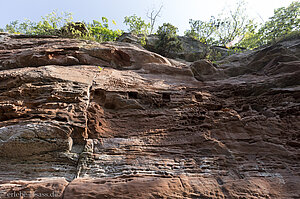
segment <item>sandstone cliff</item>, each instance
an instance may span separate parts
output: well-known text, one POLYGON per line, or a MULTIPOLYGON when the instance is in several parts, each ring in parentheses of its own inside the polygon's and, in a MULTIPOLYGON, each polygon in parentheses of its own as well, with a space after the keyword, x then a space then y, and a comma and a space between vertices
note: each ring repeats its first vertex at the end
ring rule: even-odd
POLYGON ((189 65, 171 60, 128 43, 99 43, 52 37, 35 37, 0 34, 0 198, 21 198, 20 194, 29 198, 121 198, 290 198, 300 198, 300 84, 300 40, 287 41, 252 52, 231 56, 216 64, 203 60, 195 62, 189 65))
MULTIPOLYGON (((225 47, 219 46, 209 46, 197 40, 190 37, 182 36, 177 37, 181 44, 182 49, 178 51, 171 50, 168 54, 170 58, 179 59, 183 61, 191 62, 206 58, 208 55, 216 60, 222 59, 234 53, 225 47)), ((131 33, 123 33, 119 38, 118 36, 117 41, 135 44, 140 46, 143 35, 135 35, 131 33)), ((157 52, 156 43, 159 39, 157 35, 149 35, 145 38, 146 42, 144 48, 152 52, 157 52)), ((245 49, 237 47, 235 47, 241 51, 245 49)))

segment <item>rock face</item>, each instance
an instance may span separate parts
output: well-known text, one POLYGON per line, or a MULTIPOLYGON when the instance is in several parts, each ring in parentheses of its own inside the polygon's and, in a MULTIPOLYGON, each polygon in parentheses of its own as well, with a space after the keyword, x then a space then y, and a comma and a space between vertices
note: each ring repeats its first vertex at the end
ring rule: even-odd
MULTIPOLYGON (((173 52, 175 51, 169 53, 171 58, 177 58, 190 62, 196 61, 202 59, 204 59, 209 50, 207 45, 204 44, 200 42, 199 41, 188 37, 178 36, 178 38, 182 45, 182 50, 178 52, 173 52)), ((155 52, 155 48, 156 42, 159 38, 155 35, 148 35, 147 38, 145 48, 150 51, 155 52)))
MULTIPOLYGON (((208 54, 218 60, 226 57, 231 54, 233 54, 227 48, 218 46, 212 46, 210 47, 193 38, 182 36, 178 36, 178 38, 182 45, 182 50, 178 52, 169 52, 171 58, 175 58, 190 62, 199 61, 197 60, 205 59, 208 54)), ((140 41, 142 37, 142 35, 137 36, 130 33, 123 33, 117 40, 121 42, 132 43, 130 44, 140 45, 140 41)), ((155 48, 156 43, 158 39, 159 39, 157 35, 148 35, 146 38, 146 44, 144 48, 152 52, 157 52, 155 48)))
POLYGON ((222 70, 218 70, 216 64, 214 64, 208 60, 198 60, 191 64, 190 67, 193 73, 195 78, 200 81, 210 81, 224 78, 224 73, 222 70))
POLYGON ((229 57, 216 65, 204 60, 196 62, 190 66, 171 60, 128 43, 99 43, 52 37, 32 37, 21 35, 17 36, 2 34, 0 40, 0 197, 35 198, 210 198, 300 198, 300 166, 300 89, 299 85, 300 69, 300 40, 288 41, 253 52, 229 57))

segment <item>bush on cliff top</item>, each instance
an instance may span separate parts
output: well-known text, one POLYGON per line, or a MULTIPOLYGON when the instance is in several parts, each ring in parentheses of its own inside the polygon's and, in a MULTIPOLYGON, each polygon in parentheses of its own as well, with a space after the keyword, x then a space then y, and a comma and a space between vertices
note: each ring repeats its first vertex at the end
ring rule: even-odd
MULTIPOLYGON (((100 42, 107 41, 113 41, 122 34, 122 30, 113 30, 109 28, 108 22, 109 22, 107 18, 103 17, 101 22, 94 19, 92 23, 78 22, 73 22, 73 18, 71 13, 66 12, 58 13, 54 11, 42 18, 42 20, 38 22, 33 22, 27 19, 24 22, 14 21, 7 25, 6 24, 5 31, 14 34, 18 34, 41 35, 52 35, 82 39, 92 40, 100 42)), ((112 19, 112 23, 116 25, 115 21, 112 19)))
POLYGON ((297 34, 300 30, 300 2, 298 1, 293 2, 288 6, 275 9, 274 14, 269 20, 261 24, 257 24, 245 14, 246 12, 246 5, 241 1, 234 10, 231 10, 227 13, 223 13, 216 17, 212 16, 210 20, 206 21, 190 19, 190 30, 186 31, 185 35, 199 40, 204 43, 211 45, 221 45, 230 48, 235 45, 249 49, 257 48, 257 47, 275 42, 281 38, 286 37, 291 34, 297 34))
MULTIPOLYGON (((273 16, 269 18, 269 20, 262 24, 257 24, 245 14, 246 10, 245 3, 241 0, 235 9, 225 13, 219 14, 217 17, 213 16, 207 21, 190 19, 190 29, 185 32, 186 36, 194 38, 205 44, 226 46, 228 48, 232 48, 235 46, 251 49, 264 45, 276 42, 285 38, 298 37, 300 29, 300 1, 295 1, 288 6, 276 9, 273 16)), ((122 34, 122 30, 114 30, 109 27, 109 20, 104 17, 99 21, 93 20, 93 23, 77 22, 73 22, 72 13, 63 12, 59 14, 53 12, 43 17, 40 21, 36 22, 28 20, 22 22, 14 21, 6 25, 5 29, 0 29, 0 31, 6 31, 10 33, 20 34, 41 35, 53 35, 98 41, 98 42, 109 41, 113 41, 122 34)), ((136 15, 125 17, 124 23, 129 26, 129 31, 138 35, 142 35, 141 44, 146 45, 146 37, 149 32, 150 24, 136 15)), ((157 51, 164 55, 168 54, 172 51, 176 51, 180 49, 178 39, 175 39, 175 34, 166 35, 167 32, 163 32, 159 29, 157 33, 160 39, 156 46, 157 51)), ((170 30, 173 29, 169 25, 170 30)), ((114 21, 111 22, 116 25, 114 21)), ((162 27, 166 30, 164 26, 166 23, 162 27)))
POLYGON ((155 51, 160 54, 167 57, 170 57, 170 52, 177 52, 181 50, 182 50, 182 44, 180 40, 178 38, 177 31, 178 33, 178 28, 169 23, 164 23, 163 25, 158 28, 157 34, 159 39, 157 41, 155 45, 155 51))

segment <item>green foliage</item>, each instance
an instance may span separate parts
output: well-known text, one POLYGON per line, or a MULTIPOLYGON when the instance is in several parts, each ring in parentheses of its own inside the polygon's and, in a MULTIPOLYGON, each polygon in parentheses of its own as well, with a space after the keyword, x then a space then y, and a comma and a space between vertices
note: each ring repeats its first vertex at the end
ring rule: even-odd
POLYGON ((257 47, 257 42, 259 41, 259 37, 257 33, 256 34, 257 26, 256 24, 253 24, 249 26, 248 30, 244 35, 242 40, 238 44, 238 46, 248 49, 253 49, 257 47))
POLYGON ((192 37, 206 44, 213 45, 223 45, 221 46, 229 45, 229 47, 234 45, 234 43, 238 43, 242 39, 244 35, 252 30, 255 25, 252 20, 248 19, 248 18, 245 14, 245 5, 243 1, 242 1, 237 4, 237 7, 233 10, 231 10, 227 13, 223 14, 219 14, 218 18, 213 16, 207 21, 196 20, 190 19, 189 23, 191 29, 185 32, 186 36, 192 37))
POLYGON ((124 19, 124 23, 127 25, 129 25, 129 27, 128 31, 135 35, 140 35, 141 37, 140 43, 144 46, 145 44, 146 46, 146 37, 149 33, 149 28, 151 27, 150 23, 146 23, 141 17, 138 17, 135 15, 131 16, 126 16, 124 19))
POLYGON ((68 23, 60 29, 60 33, 59 34, 64 37, 78 38, 87 36, 89 33, 89 32, 85 24, 86 23, 80 22, 70 22, 68 23))
MULTIPOLYGON (((92 23, 88 24, 87 23, 87 28, 89 31, 89 39, 94 40, 99 42, 108 41, 113 41, 122 34, 122 31, 120 30, 115 30, 109 29, 108 20, 107 18, 103 17, 102 18, 102 23, 98 21, 95 20, 94 19, 92 23)), ((113 19, 113 24, 116 24, 113 19)))
POLYGON ((63 26, 65 24, 72 21, 72 15, 71 13, 63 12, 59 14, 58 15, 56 11, 54 11, 44 17, 42 17, 42 20, 38 22, 33 22, 27 19, 23 22, 19 24, 19 21, 14 21, 7 25, 6 26, 5 30, 10 33, 15 34, 20 34, 41 35, 50 35, 57 34, 57 30, 63 26))
POLYGON ((240 46, 245 47, 251 49, 256 48, 260 46, 277 42, 283 40, 299 36, 300 28, 300 2, 295 1, 291 3, 288 7, 282 7, 275 10, 273 16, 269 18, 269 20, 260 26, 257 32, 254 28, 246 34, 243 40, 240 44, 240 46))
POLYGON ((292 3, 287 7, 282 7, 275 10, 273 16, 265 23, 260 25, 260 29, 256 23, 245 15, 246 12, 245 5, 241 0, 234 10, 226 14, 222 14, 217 18, 213 17, 213 15, 209 21, 194 20, 190 19, 190 30, 186 31, 184 35, 197 39, 205 44, 214 45, 221 45, 230 48, 237 44, 241 47, 252 49, 264 45, 275 42, 281 39, 292 37, 299 34, 300 28, 300 2, 296 1, 292 3))
MULTIPOLYGON (((42 20, 37 22, 33 22, 28 19, 21 23, 18 21, 14 21, 7 25, 6 26, 5 31, 14 34, 44 35, 53 35, 83 39, 92 40, 100 42, 107 41, 113 41, 122 34, 122 30, 114 30, 110 29, 108 24, 109 20, 103 16, 101 22, 94 19, 92 23, 78 22, 72 22, 73 18, 71 13, 63 12, 59 14, 54 11, 42 18, 42 20)), ((116 25, 115 21, 112 19, 112 23, 116 25)))
POLYGON ((196 39, 206 44, 213 44, 215 39, 212 37, 211 37, 214 32, 216 31, 220 24, 220 20, 212 16, 210 20, 207 22, 199 20, 196 20, 190 19, 189 22, 191 30, 185 31, 185 35, 192 38, 196 39))
MULTIPOLYGON (((185 31, 185 36, 191 37, 200 41, 208 45, 217 45, 226 46, 229 50, 236 45, 249 49, 256 48, 260 46, 292 38, 299 37, 300 27, 300 2, 296 1, 292 3, 287 7, 282 7, 275 10, 273 15, 268 21, 263 24, 258 25, 246 15, 246 4, 241 0, 234 9, 212 17, 206 21, 189 19, 190 30, 185 31)), ((122 34, 122 30, 116 30, 109 27, 109 20, 103 16, 100 21, 94 20, 90 23, 80 22, 73 22, 73 18, 71 13, 53 11, 37 22, 31 21, 27 19, 22 22, 17 21, 13 21, 6 25, 4 29, 0 28, 0 32, 4 31, 15 34, 44 35, 53 35, 98 41, 98 42, 109 41, 113 41, 122 34)), ((181 50, 181 43, 178 39, 177 34, 177 28, 167 22, 158 28, 157 34, 160 40, 156 43, 156 51, 166 56, 170 56, 170 52, 175 52, 181 50)), ((153 10, 147 15, 151 23, 146 23, 142 18, 135 15, 125 17, 124 22, 128 27, 130 32, 140 37, 142 46, 146 44, 146 36, 153 31, 154 24, 163 6, 157 12, 153 10)), ((207 57, 215 57, 214 53, 208 46, 207 53, 207 57)), ((117 25, 113 19, 112 24, 117 25)), ((236 52, 234 49, 230 52, 236 52)))
POLYGON ((18 28, 19 30, 19 23, 16 19, 15 21, 10 22, 10 24, 7 24, 5 28, 5 32, 6 31, 9 33, 14 33, 12 34, 17 33, 19 33, 18 28))
POLYGON ((178 28, 169 23, 164 23, 163 25, 158 28, 157 34, 159 38, 159 39, 156 43, 155 48, 157 52, 158 53, 164 56, 170 57, 170 51, 177 52, 181 50, 182 50, 182 44, 180 40, 178 38, 177 31, 178 33, 178 28))
POLYGON ((258 32, 259 40, 258 45, 263 45, 271 42, 275 42, 278 38, 286 36, 291 33, 295 31, 300 31, 300 2, 296 2, 291 3, 287 8, 283 7, 279 8, 274 11, 274 16, 273 16, 260 28, 258 32))
POLYGON ((146 23, 141 17, 138 17, 135 15, 131 16, 126 16, 124 19, 124 23, 127 25, 129 25, 129 29, 128 30, 132 33, 136 35, 142 34, 144 35, 148 35, 149 33, 150 23, 146 23))
POLYGON ((234 10, 230 10, 228 14, 223 15, 223 17, 221 14, 222 19, 220 25, 217 29, 216 33, 217 41, 218 44, 221 45, 228 47, 231 47, 240 42, 243 38, 245 34, 252 31, 252 29, 256 27, 256 26, 253 20, 248 18, 246 14, 246 4, 242 1, 240 1, 234 10))
POLYGON ((24 20, 26 21, 22 23, 18 23, 20 22, 16 20, 11 22, 9 23, 11 24, 7 24, 5 28, 5 31, 12 34, 21 34, 21 33, 25 34, 29 34, 30 31, 33 26, 32 22, 29 20, 24 20))
POLYGON ((207 47, 206 52, 205 59, 213 61, 219 60, 223 57, 222 56, 221 52, 218 52, 218 51, 211 48, 212 47, 207 47))
POLYGON ((205 58, 209 60, 220 60, 223 55, 211 46, 226 46, 228 50, 228 55, 240 52, 242 50, 239 48, 234 48, 234 45, 238 43, 250 34, 254 34, 256 27, 253 21, 248 18, 245 14, 245 5, 243 1, 239 2, 234 10, 230 10, 226 13, 219 14, 217 18, 213 16, 207 21, 189 19, 190 28, 191 29, 185 32, 185 36, 191 37, 198 40, 203 43, 207 45, 205 49, 205 58))
POLYGON ((66 24, 71 22, 73 20, 72 13, 62 12, 59 16, 54 10, 53 12, 49 14, 44 17, 42 17, 42 21, 39 21, 36 25, 32 27, 32 33, 36 35, 48 35, 57 34, 56 31, 57 30, 62 27, 66 24))
POLYGON ((290 40, 296 39, 300 39, 300 31, 292 31, 292 32, 286 35, 282 36, 278 38, 277 38, 275 42, 289 41, 290 40))

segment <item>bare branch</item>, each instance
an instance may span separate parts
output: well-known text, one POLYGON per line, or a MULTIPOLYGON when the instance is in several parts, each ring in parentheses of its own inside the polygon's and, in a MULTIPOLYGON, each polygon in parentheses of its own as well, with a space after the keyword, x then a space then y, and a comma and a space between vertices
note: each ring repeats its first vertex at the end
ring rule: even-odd
POLYGON ((149 11, 147 12, 147 16, 150 20, 150 34, 152 34, 154 27, 157 17, 161 17, 160 14, 162 10, 163 6, 162 4, 157 12, 155 9, 152 10, 150 14, 149 15, 149 11))

